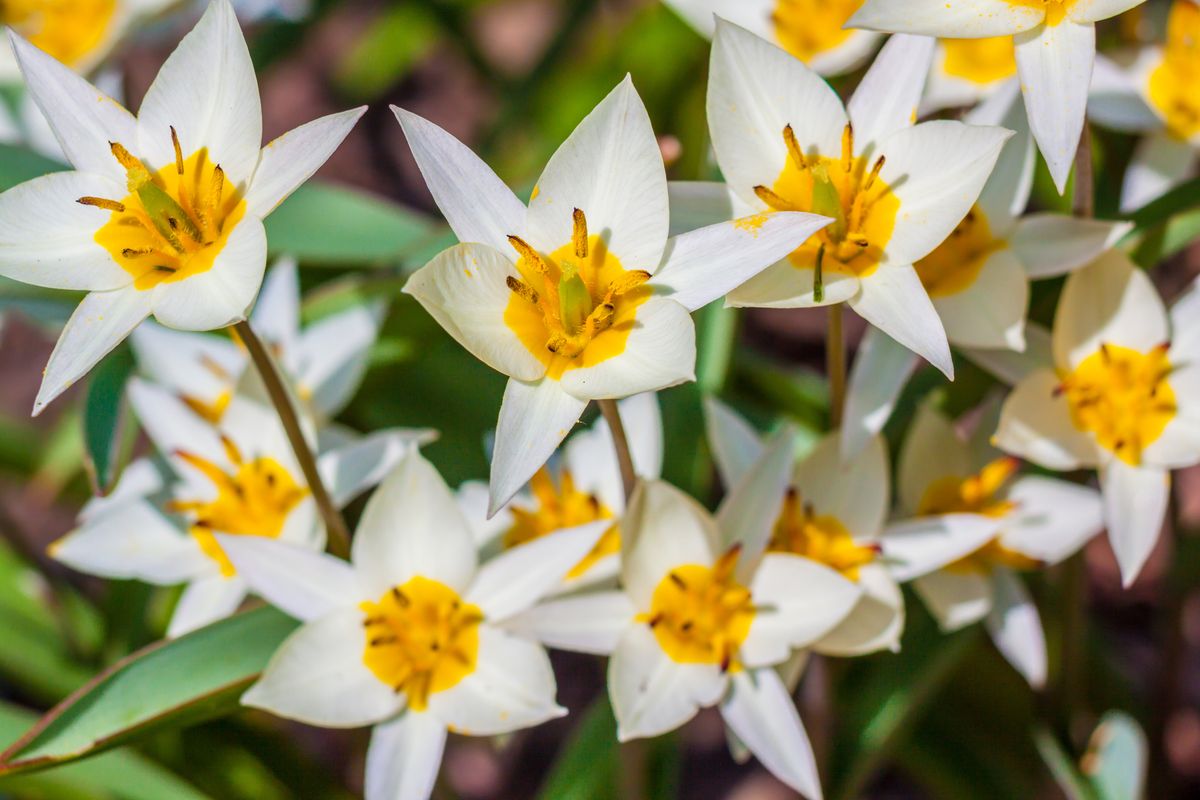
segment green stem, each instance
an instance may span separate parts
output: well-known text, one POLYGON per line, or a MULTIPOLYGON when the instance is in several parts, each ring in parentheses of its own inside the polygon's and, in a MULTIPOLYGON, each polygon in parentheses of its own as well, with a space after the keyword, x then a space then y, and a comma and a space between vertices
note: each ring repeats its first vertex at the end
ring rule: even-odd
POLYGON ((828 306, 828 323, 826 339, 826 363, 830 388, 830 420, 832 429, 838 429, 842 424, 846 393, 846 358, 843 326, 844 316, 844 307, 841 302, 828 306))

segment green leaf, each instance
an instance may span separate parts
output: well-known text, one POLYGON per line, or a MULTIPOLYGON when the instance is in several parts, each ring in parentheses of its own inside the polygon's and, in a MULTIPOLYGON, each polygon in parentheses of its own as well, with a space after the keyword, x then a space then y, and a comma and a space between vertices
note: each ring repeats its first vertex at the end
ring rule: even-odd
POLYGON ((1196 178, 1178 186, 1129 215, 1128 219, 1133 222, 1137 230, 1143 231, 1165 222, 1177 214, 1200 207, 1200 178, 1196 178))
POLYGON ((50 159, 24 147, 12 145, 0 144, 0 191, 6 190, 16 185, 48 173, 66 170, 68 166, 60 162, 50 159))
POLYGON ((618 748, 615 717, 606 696, 600 696, 584 713, 572 735, 565 745, 538 796, 540 800, 615 800, 617 793, 618 748))
POLYGON ((118 434, 125 386, 134 369, 134 360, 129 348, 123 346, 108 355, 92 373, 89 379, 87 398, 83 418, 87 462, 97 494, 107 494, 116 480, 116 470, 118 434))
POLYGON ((237 710, 239 696, 252 684, 283 639, 299 625, 296 621, 271 608, 262 608, 226 619, 175 640, 156 643, 114 664, 48 713, 37 726, 0 756, 0 776, 37 770, 91 756, 130 741, 155 729, 190 725, 237 710))
POLYGON ((292 194, 265 222, 271 254, 290 255, 309 265, 341 266, 397 264, 430 240, 441 235, 443 231, 434 221, 405 209, 389 201, 355 190, 311 181, 292 194))
POLYGON ((1104 715, 1092 736, 1081 766, 1084 774, 1095 788, 1096 796, 1102 800, 1138 800, 1143 797, 1147 766, 1148 746, 1145 734, 1135 719, 1129 715, 1118 711, 1110 711, 1104 715))
POLYGON ((427 8, 414 4, 402 4, 384 11, 346 54, 334 74, 335 84, 345 97, 356 102, 365 102, 377 99, 400 80, 413 64, 420 60, 437 44, 440 27, 427 8))
POLYGON ((1079 772, 1077 767, 1059 740, 1050 729, 1043 724, 1039 724, 1034 727, 1032 736, 1039 753, 1065 796, 1070 800, 1096 800, 1096 796, 1092 788, 1079 772))

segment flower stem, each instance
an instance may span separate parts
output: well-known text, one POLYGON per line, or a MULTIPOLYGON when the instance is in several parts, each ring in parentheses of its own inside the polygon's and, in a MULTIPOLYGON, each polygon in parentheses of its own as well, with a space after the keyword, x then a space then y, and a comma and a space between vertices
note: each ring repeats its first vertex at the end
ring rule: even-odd
POLYGON ((1085 121, 1076 155, 1075 166, 1075 177, 1074 210, 1075 216, 1089 219, 1095 217, 1095 184, 1092 154, 1092 140, 1090 124, 1085 121))
POLYGON ((240 321, 233 327, 243 342, 274 406, 329 534, 329 545, 331 553, 345 557, 349 551, 349 533, 345 522, 329 494, 319 473, 315 457, 303 434, 298 416, 272 357, 247 321, 240 321))
POLYGON ((602 415, 609 427, 617 455, 625 496, 627 500, 632 494, 636 486, 637 477, 633 463, 627 435, 620 417, 616 400, 607 399, 596 401, 602 415))
POLYGON ((830 420, 832 429, 838 429, 842 423, 846 391, 846 357, 843 327, 844 309, 842 302, 828 306, 828 322, 826 340, 826 364, 830 388, 830 420))

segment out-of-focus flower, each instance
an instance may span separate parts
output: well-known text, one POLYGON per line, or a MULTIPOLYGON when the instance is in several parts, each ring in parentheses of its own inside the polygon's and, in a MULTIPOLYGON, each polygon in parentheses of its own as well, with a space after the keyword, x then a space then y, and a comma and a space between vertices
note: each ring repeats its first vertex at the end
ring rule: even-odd
POLYGON ((881 37, 876 32, 848 29, 844 26, 854 12, 863 4, 863 0, 663 0, 703 36, 711 39, 715 31, 715 17, 719 16, 739 25, 784 49, 822 75, 832 76, 854 71, 867 60, 881 37))
MULTIPOLYGON (((358 305, 301 328, 300 290, 296 264, 292 259, 280 259, 268 274, 250 320, 255 330, 272 351, 317 425, 324 425, 348 403, 362 381, 370 349, 378 335, 382 318, 382 305, 358 305)), ((216 424, 236 391, 250 361, 241 344, 220 336, 171 330, 147 321, 134 330, 130 339, 140 367, 151 379, 181 396, 197 413, 216 424)))
POLYGON ((266 261, 266 238, 262 220, 329 157, 364 111, 358 109, 321 118, 260 147, 262 118, 257 84, 247 47, 227 0, 216 0, 165 63, 149 89, 137 119, 79 76, 14 33, 10 35, 31 95, 47 118, 75 171, 54 173, 25 182, 0 196, 0 275, 39 286, 89 291, 70 319, 50 359, 34 408, 35 414, 95 364, 150 314, 169 327, 191 330, 216 329, 244 319, 260 288, 266 261))
POLYGON ((728 295, 732 306, 801 307, 847 302, 862 316, 952 377, 953 366, 943 327, 913 265, 946 239, 972 207, 1011 132, 995 127, 970 126, 949 120, 912 125, 934 44, 926 37, 895 36, 883 49, 848 105, 814 72, 778 48, 736 25, 718 20, 708 94, 708 116, 716 156, 728 185, 691 186, 693 204, 731 205, 743 208, 810 211, 836 219, 790 254, 728 295))
POLYGON ((1103 506, 1098 492, 1077 484, 1036 476, 1017 476, 1018 463, 977 442, 972 445, 960 438, 949 421, 929 405, 922 405, 905 441, 898 468, 898 487, 902 512, 916 515, 974 513, 997 519, 1000 529, 997 535, 977 550, 935 572, 916 579, 912 585, 945 631, 953 631, 983 619, 998 649, 1034 688, 1042 688, 1046 678, 1046 644, 1037 609, 1017 573, 1054 565, 1072 555, 1103 529, 1103 506))
MULTIPOLYGON (((567 573, 561 590, 570 591, 617 577, 621 542, 620 520, 626 505, 616 451, 607 421, 600 417, 590 429, 576 432, 566 440, 558 467, 542 466, 531 480, 527 491, 519 493, 492 518, 487 519, 488 489, 482 482, 466 482, 457 491, 459 504, 471 524, 479 546, 486 549, 497 545, 505 550, 594 520, 611 520, 611 524, 594 549, 567 573)), ((647 393, 620 400, 617 407, 626 433, 636 474, 643 479, 660 478, 663 459, 663 435, 661 414, 655 393, 647 393)))
POLYGON ((849 22, 849 26, 887 32, 901 32, 959 39, 972 39, 1013 36, 1017 66, 1033 133, 1060 193, 1064 190, 1081 137, 1096 46, 1095 23, 1141 4, 1145 0, 962 0, 954 3, 943 0, 868 0, 849 22))
MULTIPOLYGON (((128 396, 144 428, 174 474, 167 478, 149 459, 136 462, 127 469, 112 494, 85 505, 76 529, 51 545, 49 552, 56 559, 81 571, 110 578, 135 579, 162 585, 187 584, 170 623, 167 635, 176 636, 231 614, 246 596, 247 586, 216 537, 221 534, 278 540, 314 550, 323 549, 326 535, 308 487, 285 434, 272 408, 235 396, 214 428, 166 389, 134 379, 128 396)), ((318 457, 318 467, 336 505, 342 506, 382 478, 416 443, 428 439, 428 431, 383 431, 318 457)))
POLYGON ((462 735, 493 736, 536 725, 567 713, 555 701, 555 680, 548 657, 540 644, 504 629, 505 620, 532 607, 594 545, 606 526, 595 523, 521 546, 480 565, 470 528, 437 471, 414 450, 401 462, 370 499, 353 541, 352 564, 288 543, 221 535, 220 542, 255 592, 305 623, 277 651, 258 682, 242 698, 242 703, 309 724, 337 728, 374 726, 367 756, 365 791, 366 800, 425 800, 433 789, 448 731, 462 735))
POLYGON ((1127 586, 1135 580, 1158 538, 1167 506, 1171 469, 1200 463, 1200 321, 1200 295, 1194 286, 1169 315, 1149 278, 1118 251, 1112 251, 1068 278, 1059 302, 1053 333, 1053 363, 1030 369, 1006 401, 994 443, 1004 450, 1052 470, 1099 469, 1108 534, 1127 586))
POLYGON ((399 108, 395 111, 433 196, 462 244, 446 250, 412 277, 405 288, 462 345, 490 366, 510 377, 501 407, 492 462, 489 513, 495 513, 545 463, 592 399, 614 399, 694 380, 695 332, 689 312, 724 295, 828 224, 830 219, 812 214, 757 214, 668 238, 669 208, 665 168, 645 109, 628 77, 584 119, 548 163, 527 209, 472 152, 440 128, 399 108))
POLYGON ((969 107, 992 96, 1018 74, 1013 39, 1010 35, 973 39, 940 39, 937 44, 930 75, 921 104, 921 113, 926 114, 947 108, 969 107))

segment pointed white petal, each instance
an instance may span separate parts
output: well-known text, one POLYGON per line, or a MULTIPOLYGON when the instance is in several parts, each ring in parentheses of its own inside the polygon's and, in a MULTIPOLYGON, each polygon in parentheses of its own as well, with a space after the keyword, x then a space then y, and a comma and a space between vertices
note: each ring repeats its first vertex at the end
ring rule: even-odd
MULTIPOLYGON (((228 464, 217 430, 200 417, 180 399, 162 386, 139 378, 133 378, 128 385, 128 398, 142 428, 160 454, 169 458, 182 451, 194 454, 221 465, 228 464)), ((181 477, 195 476, 202 487, 208 480, 202 477, 187 465, 181 477)), ((183 463, 173 458, 172 466, 183 463)))
POLYGON ((925 493, 932 483, 942 478, 965 478, 973 472, 973 466, 966 443, 960 439, 951 421, 929 402, 923 402, 919 406, 905 439, 897 466, 897 488, 900 507, 905 514, 912 515, 917 513, 925 493))
POLYGON ((1077 0, 1069 9, 1068 13, 1070 18, 1078 22, 1095 22, 1113 17, 1142 4, 1146 0, 1077 0))
POLYGON ((481 551, 493 543, 512 526, 514 520, 506 507, 493 517, 488 518, 488 487, 484 481, 467 481, 460 485, 456 492, 456 499, 461 510, 472 529, 476 544, 481 551))
POLYGON ((768 41, 772 37, 771 14, 774 9, 774 0, 664 0, 664 3, 702 35, 709 39, 713 38, 718 18, 722 20, 728 20, 747 28, 768 41))
POLYGON ((765 447, 757 431, 732 408, 713 396, 707 396, 703 399, 707 440, 723 485, 727 490, 737 485, 762 454, 765 447))
POLYGON ((892 577, 899 582, 905 582, 931 573, 974 552, 995 537, 1000 532, 1001 520, 973 514, 948 514, 937 516, 919 518, 892 524, 884 532, 882 539, 883 557, 889 564, 892 577))
POLYGON ((1141 141, 1136 148, 1124 178, 1121 197, 1121 210, 1126 213, 1135 211, 1161 196, 1194 174, 1198 158, 1195 147, 1191 143, 1181 141, 1165 134, 1151 135, 1141 141))
POLYGON ((636 611, 625 592, 603 591, 578 595, 541 604, 508 621, 506 627, 537 640, 549 647, 576 652, 603 655, 611 654, 627 628, 634 623, 636 611))
POLYGON ((856 150, 863 155, 876 152, 878 143, 891 133, 913 126, 926 79, 932 66, 935 41, 932 37, 897 33, 889 38, 862 79, 847 105, 847 111, 854 129, 856 150))
POLYGON ((1036 279, 1052 277, 1069 273, 1092 262, 1122 239, 1133 228, 1131 223, 1085 219, 1049 213, 1027 215, 1018 224, 1008 242, 1031 278, 1036 279))
POLYGON ((1032 373, 1017 386, 1005 401, 999 426, 994 437, 994 444, 1006 452, 1027 459, 1048 469, 1063 471, 1096 466, 1098 462, 1098 449, 1091 437, 1074 426, 1067 400, 1058 390, 1061 382, 1055 374, 1048 370, 1039 370, 1032 373))
POLYGON ((809 268, 798 268, 787 258, 771 266, 728 294, 726 302, 731 307, 800 308, 826 306, 851 300, 858 294, 860 282, 857 277, 842 273, 824 273, 823 278, 823 295, 821 301, 816 301, 814 288, 815 272, 809 268))
POLYGON ((823 76, 837 76, 855 71, 870 59, 882 37, 878 32, 859 30, 847 30, 848 36, 842 43, 822 52, 817 53, 809 59, 808 64, 814 71, 823 76))
POLYGON ((1046 642, 1037 608, 1018 576, 1008 569, 998 569, 992 574, 993 606, 986 618, 986 625, 998 649, 1034 689, 1041 689, 1046 682, 1047 664, 1046 642))
POLYGON ((978 38, 1005 35, 1028 29, 1042 22, 1046 13, 1043 9, 1010 3, 1006 0, 958 0, 951 2, 944 0, 870 0, 847 21, 847 27, 889 32, 898 31, 951 38, 978 38))
POLYGON ((1015 132, 1005 144, 993 170, 979 196, 978 205, 984 212, 994 235, 1003 238, 1007 236, 1016 220, 1026 209, 1032 188, 1036 164, 1036 148, 1020 94, 1020 84, 1013 78, 990 98, 964 117, 964 121, 973 125, 997 125, 1015 132))
POLYGON ((364 795, 365 800, 427 800, 433 794, 447 738, 447 725, 431 713, 407 711, 393 719, 379 724, 373 728, 366 761, 364 795))
POLYGON ((904 598, 899 586, 882 564, 876 562, 860 567, 857 582, 863 592, 850 614, 833 630, 815 643, 814 649, 822 654, 838 657, 851 657, 868 654, 882 650, 898 650, 905 622, 904 598))
POLYGON ((138 154, 156 169, 174 163, 175 156, 170 128, 175 128, 185 158, 206 147, 209 160, 221 166, 231 184, 245 189, 255 171, 262 142, 262 114, 256 77, 244 37, 228 0, 214 0, 192 31, 187 34, 163 65, 144 98, 138 116, 138 154))
POLYGON ((1026 322, 1024 329, 1025 350, 1021 352, 1010 350, 959 347, 961 353, 988 372, 1003 382, 1012 385, 1018 384, 1035 371, 1042 370, 1053 370, 1054 362, 1050 332, 1036 323, 1026 322))
POLYGON ((915 590, 943 631, 952 632, 984 619, 992 608, 992 583, 982 572, 968 571, 956 572, 942 570, 916 579, 913 584, 915 590))
POLYGON ((669 227, 669 211, 665 167, 647 112, 628 75, 581 123, 553 155, 537 184, 538 192, 530 203, 526 230, 534 247, 550 252, 570 242, 573 228, 572 209, 581 209, 586 216, 590 234, 600 236, 613 256, 622 261, 626 269, 643 269, 653 272, 662 260, 669 227))
POLYGON ((1169 356, 1173 367, 1168 382, 1176 397, 1176 411, 1161 434, 1152 442, 1146 445, 1141 453, 1144 464, 1167 468, 1184 468, 1200 463, 1200 364, 1193 355, 1184 355, 1187 351, 1173 349, 1169 356))
POLYGON ((344 561, 309 549, 259 536, 234 536, 218 534, 216 538, 251 592, 263 598, 286 613, 304 622, 311 622, 340 609, 354 606, 361 596, 353 569, 344 561))
POLYGON ((318 460, 318 468, 335 504, 339 507, 343 507, 364 491, 380 482, 412 448, 436 439, 436 432, 426 429, 392 429, 378 431, 339 448, 322 453, 318 460))
POLYGON ((864 450, 875 436, 881 432, 889 419, 901 392, 918 363, 916 355, 878 328, 869 326, 859 347, 851 369, 842 426, 840 430, 842 460, 852 459, 864 450))
POLYGON ((34 416, 85 374, 124 339, 150 312, 150 294, 129 288, 105 292, 93 292, 85 296, 68 321, 49 359, 33 408, 34 416))
POLYGON ((790 481, 794 459, 796 432, 792 426, 783 426, 768 442, 763 454, 737 484, 729 489, 717 512, 721 549, 726 550, 736 546, 742 548, 738 564, 738 575, 744 580, 750 576, 767 546, 779 515, 784 495, 790 481))
POLYGON ((748 216, 754 213, 755 208, 743 201, 726 183, 698 181, 672 181, 667 185, 670 205, 670 236, 675 236, 712 225, 748 216))
POLYGON ((941 294, 933 298, 933 303, 943 323, 948 340, 957 346, 1017 350, 1024 350, 1024 328, 1029 299, 1029 279, 1018 256, 1010 249, 1004 248, 987 255, 976 279, 964 290, 951 294, 941 294))
POLYGON ((1007 499, 1016 503, 1016 509, 1008 515, 1000 542, 1007 548, 1039 560, 1049 565, 1057 564, 1081 549, 1088 541, 1104 529, 1104 512, 1100 494, 1090 487, 1040 476, 1029 475, 1018 478, 1007 492, 1007 499))
POLYGON ((856 541, 870 542, 875 540, 882 528, 890 504, 889 491, 889 465, 886 445, 881 436, 872 437, 858 454, 848 460, 841 455, 839 438, 834 432, 826 435, 795 469, 793 483, 805 503, 812 503, 818 515, 833 515, 846 527, 856 541))
MULTIPOLYGON (((618 412, 629 440, 632 461, 637 475, 647 478, 657 478, 661 475, 664 457, 664 435, 661 409, 656 392, 645 392, 618 401, 618 412)), ((602 417, 597 423, 596 429, 608 437, 608 444, 612 446, 612 438, 605 421, 602 417)))
POLYGON ((172 330, 148 320, 134 329, 129 339, 141 372, 158 384, 179 394, 209 402, 215 402, 222 393, 230 389, 247 364, 247 356, 228 337, 172 330))
POLYGON ((314 622, 307 623, 286 639, 272 657, 260 679, 241 698, 241 704, 266 710, 278 716, 322 727, 349 728, 373 724, 390 718, 403 709, 405 697, 377 678, 364 664, 363 657, 367 644, 363 623, 364 613, 356 607, 349 607, 329 614, 314 622))
POLYGON ((1109 540, 1115 552, 1124 585, 1128 587, 1136 580, 1159 538, 1167 508, 1171 475, 1166 470, 1148 467, 1133 467, 1118 459, 1114 458, 1102 467, 1100 475, 1109 540))
POLYGON ((622 523, 623 548, 622 569, 622 584, 638 610, 648 610, 654 590, 670 571, 679 566, 689 564, 711 565, 715 556, 716 526, 708 512, 693 499, 682 491, 662 481, 642 481, 634 494, 622 523))
POLYGON ((822 800, 822 792, 815 757, 794 702, 779 676, 772 668, 738 672, 732 678, 732 687, 721 707, 721 713, 728 726, 771 773, 809 800, 822 800))
POLYGON ((165 472, 152 457, 144 456, 134 460, 122 471, 117 483, 107 495, 94 496, 87 501, 79 511, 78 518, 81 527, 86 523, 96 520, 108 512, 122 509, 130 503, 135 503, 164 491, 167 479, 165 472))
POLYGON ((1169 318, 1172 335, 1171 357, 1192 362, 1200 352, 1200 278, 1196 278, 1172 304, 1169 311, 1169 318))
POLYGON ((277 208, 291 193, 311 177, 329 158, 340 145, 366 110, 366 105, 354 109, 325 116, 307 123, 280 136, 262 148, 258 162, 245 197, 249 213, 264 218, 277 208))
POLYGON ((882 266, 870 276, 860 282, 861 290, 858 296, 850 301, 851 307, 862 317, 901 344, 927 360, 952 380, 954 375, 953 363, 944 327, 914 268, 910 265, 882 266))
POLYGON ((195 580, 185 588, 173 612, 167 631, 167 638, 176 638, 208 625, 233 614, 246 597, 246 584, 238 578, 228 578, 216 574, 195 580))
POLYGON ((587 401, 581 400, 564 391, 558 381, 546 378, 534 383, 526 383, 512 378, 508 382, 500 410, 491 465, 489 516, 493 515, 514 496, 549 458, 577 422, 587 405, 587 401))
POLYGON ((300 365, 297 371, 296 381, 317 413, 329 417, 335 416, 353 398, 361 383, 367 369, 370 352, 378 337, 385 313, 385 307, 380 303, 365 306, 359 305, 324 318, 306 327, 299 337, 297 361, 300 365))
POLYGON ((140 580, 160 585, 173 585, 209 572, 213 565, 196 544, 195 540, 172 524, 150 504, 139 499, 91 516, 78 528, 52 544, 48 549, 49 556, 79 571, 108 578, 140 580))

